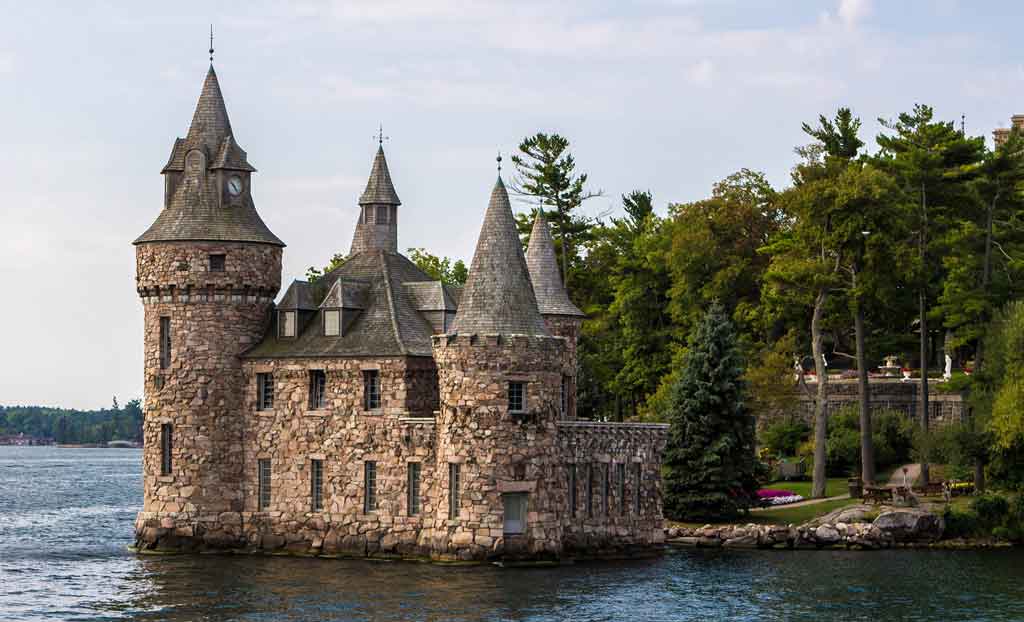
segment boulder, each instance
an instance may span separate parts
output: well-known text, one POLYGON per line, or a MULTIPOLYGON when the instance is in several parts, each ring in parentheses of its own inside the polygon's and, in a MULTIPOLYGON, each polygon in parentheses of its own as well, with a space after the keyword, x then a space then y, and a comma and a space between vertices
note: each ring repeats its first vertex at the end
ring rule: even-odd
POLYGON ((888 537, 897 542, 909 542, 936 541, 941 538, 944 528, 944 522, 941 516, 916 508, 900 508, 884 512, 878 516, 873 523, 873 527, 878 529, 884 537, 888 537))
POLYGON ((814 530, 814 537, 820 544, 832 544, 841 541, 841 535, 837 529, 828 525, 821 525, 814 530))
POLYGON ((723 542, 722 546, 729 548, 756 548, 758 545, 758 538, 756 534, 746 534, 727 539, 723 542))

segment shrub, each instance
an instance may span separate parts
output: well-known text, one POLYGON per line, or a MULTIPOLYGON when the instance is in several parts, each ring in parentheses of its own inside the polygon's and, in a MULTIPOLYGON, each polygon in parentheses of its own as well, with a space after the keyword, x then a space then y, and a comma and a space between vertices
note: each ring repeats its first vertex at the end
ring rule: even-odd
POLYGON ((972 511, 959 511, 948 505, 943 512, 943 517, 945 524, 944 537, 949 538, 967 538, 982 534, 983 530, 978 518, 977 514, 972 511))
POLYGON ((776 422, 764 429, 761 436, 762 444, 768 448, 773 454, 779 454, 785 456, 791 456, 796 455, 799 445, 809 438, 811 430, 806 423, 795 420, 776 422))
POLYGON ((1006 524, 1010 516, 1010 506, 1009 502, 1005 497, 995 494, 988 494, 973 499, 970 504, 970 509, 977 515, 980 525, 985 528, 990 529, 1006 524))
MULTIPOLYGON (((859 412, 857 405, 848 405, 837 410, 830 419, 827 446, 828 471, 830 475, 844 475, 859 471, 861 458, 859 412)), ((913 421, 905 414, 899 411, 884 409, 872 411, 872 436, 875 453, 876 466, 900 465, 909 461, 915 425, 913 421)))

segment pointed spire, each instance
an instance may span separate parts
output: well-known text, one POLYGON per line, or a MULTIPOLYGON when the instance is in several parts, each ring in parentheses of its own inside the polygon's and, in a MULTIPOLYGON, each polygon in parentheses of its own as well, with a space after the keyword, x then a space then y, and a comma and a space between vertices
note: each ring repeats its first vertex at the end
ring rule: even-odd
POLYGON ((204 82, 202 91, 198 100, 190 128, 186 140, 193 147, 203 146, 207 148, 208 157, 213 157, 226 136, 232 135, 232 130, 216 73, 211 64, 204 82))
POLYGON ((379 144, 366 187, 359 200, 359 205, 378 204, 393 205, 397 206, 401 204, 393 185, 383 149, 382 144, 379 144))
POLYGON ((531 233, 529 245, 526 254, 526 261, 537 300, 539 310, 542 315, 559 315, 580 316, 584 315, 570 300, 562 282, 554 245, 550 230, 542 211, 538 210, 531 233))
POLYGON ((505 186, 499 176, 493 190, 481 229, 467 280, 454 321, 454 332, 465 334, 508 334, 549 335, 540 314, 505 186))

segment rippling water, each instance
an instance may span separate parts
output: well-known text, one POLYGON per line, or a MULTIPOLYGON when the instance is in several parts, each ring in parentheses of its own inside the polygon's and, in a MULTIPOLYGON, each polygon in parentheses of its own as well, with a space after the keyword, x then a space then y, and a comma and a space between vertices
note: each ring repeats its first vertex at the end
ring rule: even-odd
POLYGON ((1024 554, 1018 551, 940 552, 921 551, 849 552, 676 551, 654 561, 578 565, 543 569, 501 569, 490 567, 441 567, 427 564, 212 555, 143 557, 128 552, 134 516, 141 504, 140 451, 120 450, 0 447, 0 620, 290 621, 295 620, 802 620, 1024 620, 1024 554))

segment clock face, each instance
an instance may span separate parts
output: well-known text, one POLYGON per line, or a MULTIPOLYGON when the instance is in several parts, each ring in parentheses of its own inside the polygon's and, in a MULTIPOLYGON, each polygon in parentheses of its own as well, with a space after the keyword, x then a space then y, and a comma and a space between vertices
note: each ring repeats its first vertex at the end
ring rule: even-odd
POLYGON ((228 191, 231 196, 236 196, 240 195, 243 189, 243 183, 241 178, 237 175, 229 178, 227 186, 228 187, 228 191))

